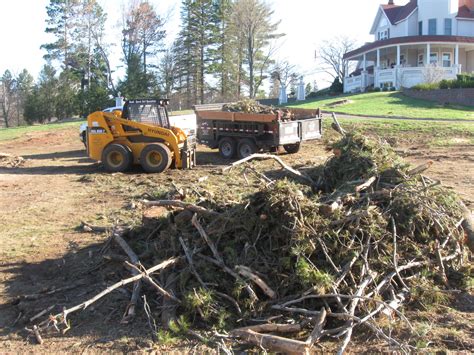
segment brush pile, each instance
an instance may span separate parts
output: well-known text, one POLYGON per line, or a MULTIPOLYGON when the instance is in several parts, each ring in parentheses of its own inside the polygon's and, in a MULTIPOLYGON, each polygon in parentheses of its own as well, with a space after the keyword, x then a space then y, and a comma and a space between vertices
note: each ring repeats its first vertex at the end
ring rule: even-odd
POLYGON ((25 161, 25 159, 21 157, 6 153, 1 153, 0 151, 0 167, 8 167, 12 168, 19 167, 23 165, 25 161))
POLYGON ((282 120, 290 120, 294 119, 294 115, 290 109, 284 108, 277 108, 270 106, 263 105, 254 100, 249 99, 245 99, 234 103, 226 104, 223 106, 222 110, 228 112, 237 112, 253 114, 270 114, 275 115, 280 113, 282 120))
POLYGON ((318 342, 336 338, 340 354, 344 352, 354 333, 365 331, 386 342, 393 349, 406 352, 411 350, 417 335, 404 312, 424 304, 442 301, 447 297, 443 289, 455 287, 449 276, 457 275, 466 253, 463 244, 463 211, 457 196, 450 190, 419 174, 430 164, 413 169, 401 160, 385 142, 370 140, 359 134, 347 134, 332 146, 335 155, 322 167, 307 167, 306 171, 317 183, 317 187, 284 179, 266 181, 263 187, 240 203, 194 199, 142 202, 148 206, 167 206, 160 217, 138 229, 114 229, 111 234, 113 253, 127 255, 126 269, 117 265, 116 283, 94 298, 49 318, 38 326, 38 331, 68 325, 67 315, 82 309, 118 287, 133 286, 133 294, 124 316, 129 321, 142 294, 154 302, 147 310, 150 327, 161 315, 162 325, 171 332, 189 334, 207 341, 218 339, 219 343, 239 340, 277 352, 306 353, 318 342))

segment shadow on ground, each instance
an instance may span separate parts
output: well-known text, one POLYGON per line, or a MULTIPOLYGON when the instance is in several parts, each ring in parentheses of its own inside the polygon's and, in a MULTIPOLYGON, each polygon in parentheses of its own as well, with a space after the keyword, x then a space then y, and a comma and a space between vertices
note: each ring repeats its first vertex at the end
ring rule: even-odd
MULTIPOLYGON (((105 237, 96 237, 104 241, 82 249, 72 246, 66 254, 56 259, 51 259, 36 263, 13 263, 0 265, 0 272, 11 275, 5 283, 5 295, 8 303, 0 304, 0 340, 19 341, 26 347, 36 343, 35 338, 26 331, 25 327, 30 328, 48 318, 49 314, 58 314, 65 308, 69 308, 91 298, 120 279, 110 276, 113 270, 123 270, 123 278, 132 276, 123 266, 122 262, 106 260, 102 251, 105 243, 105 237), (49 310, 32 322, 29 320, 45 310, 49 310)), ((143 309, 143 304, 139 303, 136 317, 128 324, 121 323, 122 316, 129 302, 131 294, 131 287, 125 286, 107 295, 84 310, 79 311, 68 316, 71 327, 64 335, 54 331, 42 334, 44 345, 33 350, 47 353, 49 348, 56 352, 60 349, 83 351, 89 348, 118 351, 139 350, 153 345, 151 335, 143 309)))

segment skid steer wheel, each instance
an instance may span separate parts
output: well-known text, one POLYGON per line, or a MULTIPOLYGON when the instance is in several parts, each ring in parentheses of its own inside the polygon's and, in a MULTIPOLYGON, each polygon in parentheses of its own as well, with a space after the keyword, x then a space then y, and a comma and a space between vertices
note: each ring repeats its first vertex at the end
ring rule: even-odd
POLYGON ((124 172, 130 169, 130 168, 133 163, 133 155, 130 149, 124 145, 118 144, 109 144, 104 150, 102 154, 102 161, 104 165, 106 170, 110 172, 124 172))
POLYGON ((238 157, 242 159, 247 157, 257 152, 258 149, 256 145, 252 140, 245 138, 239 141, 237 150, 238 152, 238 157))
POLYGON ((230 159, 234 157, 236 153, 236 143, 234 139, 229 137, 223 137, 219 142, 219 152, 222 157, 226 159, 230 159))
POLYGON ((291 144, 283 145, 283 147, 287 153, 291 154, 298 153, 300 149, 301 145, 300 143, 294 143, 296 144, 291 144))
POLYGON ((172 162, 172 158, 170 149, 166 145, 162 143, 148 144, 142 151, 140 155, 140 162, 144 170, 149 173, 159 173, 164 171, 168 169, 172 162))

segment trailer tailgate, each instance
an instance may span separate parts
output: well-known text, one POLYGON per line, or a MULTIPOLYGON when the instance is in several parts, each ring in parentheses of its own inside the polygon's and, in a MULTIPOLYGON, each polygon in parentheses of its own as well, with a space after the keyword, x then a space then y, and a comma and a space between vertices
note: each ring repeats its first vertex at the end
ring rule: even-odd
POLYGON ((322 122, 321 118, 317 117, 319 118, 310 119, 299 121, 300 125, 301 139, 302 141, 316 139, 320 139, 322 135, 322 122))

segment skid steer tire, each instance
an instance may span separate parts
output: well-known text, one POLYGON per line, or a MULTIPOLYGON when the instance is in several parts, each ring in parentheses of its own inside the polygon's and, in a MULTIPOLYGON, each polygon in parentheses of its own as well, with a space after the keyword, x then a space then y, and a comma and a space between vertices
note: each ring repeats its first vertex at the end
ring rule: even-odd
POLYGON ((133 155, 130 149, 126 146, 119 144, 110 144, 103 150, 102 157, 102 162, 108 172, 124 172, 130 169, 133 162, 133 155))
POLYGON ((172 162, 172 155, 170 149, 164 144, 162 143, 148 144, 142 151, 140 155, 140 162, 144 170, 148 173, 160 173, 166 171, 170 166, 172 162))

